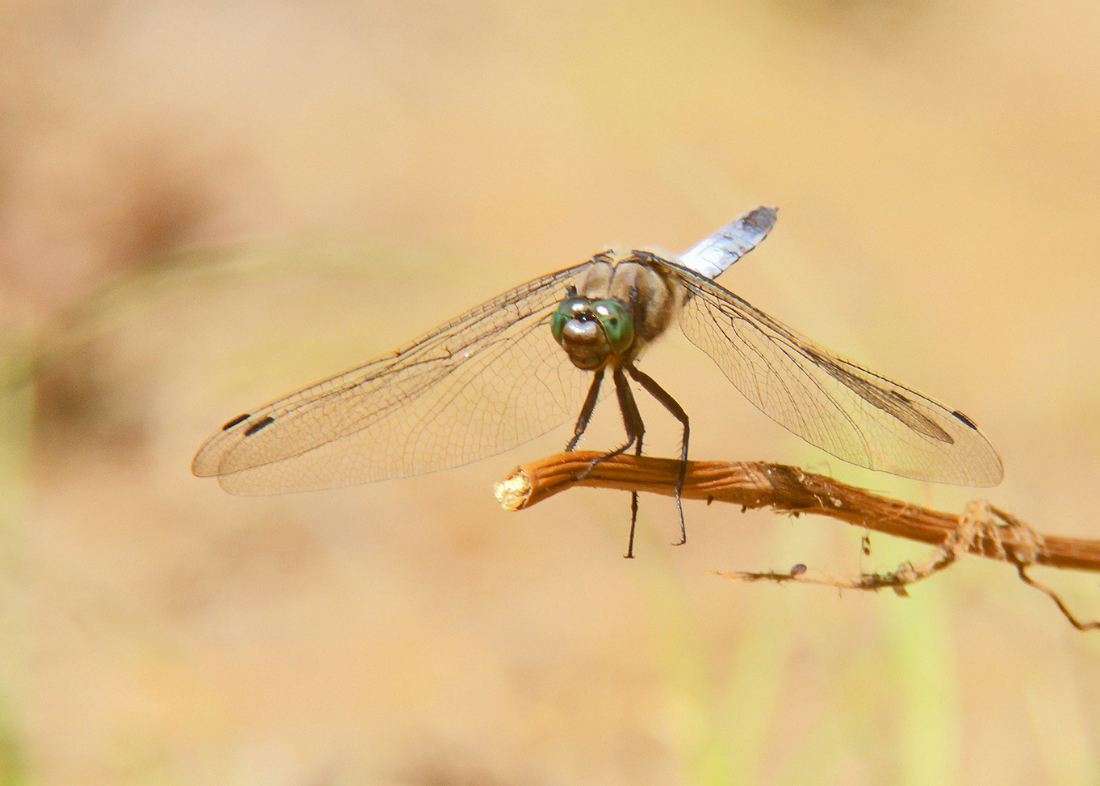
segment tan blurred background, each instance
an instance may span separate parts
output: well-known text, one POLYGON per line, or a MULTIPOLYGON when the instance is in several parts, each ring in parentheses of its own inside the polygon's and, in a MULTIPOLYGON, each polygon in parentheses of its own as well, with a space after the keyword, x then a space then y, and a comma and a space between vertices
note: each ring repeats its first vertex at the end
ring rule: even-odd
MULTIPOLYGON (((0 783, 9 784, 926 784, 1095 784, 1100 781, 1100 634, 1080 634, 1007 568, 971 559, 901 597, 731 583, 707 571, 783 569, 802 561, 821 577, 883 567, 924 552, 877 536, 861 559, 858 529, 688 503, 688 544, 675 549, 676 517, 669 500, 643 498, 637 560, 625 562, 628 496, 579 490, 517 515, 498 510, 490 488, 516 464, 562 448, 565 430, 470 468, 361 488, 269 499, 237 499, 188 474, 190 456, 211 430, 240 411, 381 353, 508 287, 613 245, 681 250, 756 202, 781 206, 776 232, 721 283, 818 341, 969 413, 1002 452, 1007 480, 991 491, 936 487, 851 469, 798 441, 760 415, 679 335, 649 353, 645 365, 692 413, 695 458, 778 459, 948 510, 983 495, 1047 532, 1100 537, 1094 498, 1100 483, 1100 5, 1087 0, 779 0, 632 4, 465 2, 8 2, 0 6, 0 318, 5 356, 0 465, 0 783)), ((1043 574, 1083 616, 1100 616, 1096 576, 1043 574)), ((664 412, 643 403, 655 454, 673 453, 677 435, 664 412)), ((620 428, 607 402, 586 447, 614 444, 620 428)))

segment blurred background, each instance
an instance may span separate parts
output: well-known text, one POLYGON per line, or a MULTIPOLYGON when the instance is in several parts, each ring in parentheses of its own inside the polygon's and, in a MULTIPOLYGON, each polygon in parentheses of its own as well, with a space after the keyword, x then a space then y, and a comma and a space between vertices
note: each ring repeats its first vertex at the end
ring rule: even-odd
MULTIPOLYGON (((887 568, 927 551, 874 535, 864 557, 857 528, 687 502, 688 543, 680 548, 672 501, 643 497, 635 561, 624 561, 630 498, 621 492, 572 491, 516 515, 497 508, 491 486, 519 463, 562 449, 567 429, 465 469, 363 487, 275 498, 234 498, 188 473, 191 456, 207 435, 235 414, 382 353, 507 288, 611 246, 679 251, 758 202, 781 206, 773 236, 720 280, 728 288, 821 343, 970 414, 1002 453, 1007 479, 995 490, 932 486, 853 469, 798 441, 753 409, 680 334, 649 352, 644 365, 692 414, 694 458, 786 461, 915 502, 953 510, 985 497, 1048 533, 1100 537, 1093 496, 1100 488, 1100 6, 1086 0, 758 0, 672 3, 468 2, 9 0, 0 7, 0 339, 4 350, 0 482, 0 784, 790 784, 1095 784, 1100 781, 1100 634, 1080 634, 1008 567, 971 558, 911 590, 911 597, 731 583, 708 570, 784 570, 801 561, 819 578, 887 568)), ((1081 616, 1100 616, 1097 577, 1039 571, 1081 616)), ((679 432, 657 405, 642 401, 650 453, 674 455, 679 432)), ((606 400, 584 447, 618 444, 622 424, 606 400)))

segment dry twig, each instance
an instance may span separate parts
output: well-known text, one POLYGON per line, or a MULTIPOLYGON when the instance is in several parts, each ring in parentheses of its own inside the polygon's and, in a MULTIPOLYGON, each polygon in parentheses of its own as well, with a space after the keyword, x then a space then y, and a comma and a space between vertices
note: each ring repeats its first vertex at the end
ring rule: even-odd
MULTIPOLYGON (((967 553, 1014 564, 1022 581, 1048 595, 1078 630, 1100 628, 1100 622, 1078 622, 1055 592, 1028 577, 1027 568, 1035 564, 1058 568, 1100 572, 1100 540, 1041 535, 1024 522, 986 502, 971 502, 961 515, 950 514, 895 500, 789 466, 762 462, 689 462, 682 498, 739 504, 744 509, 767 507, 790 515, 818 514, 879 532, 936 546, 927 560, 906 563, 890 573, 863 574, 852 580, 815 579, 806 575, 804 565, 783 573, 721 573, 736 580, 820 583, 848 589, 877 590, 888 587, 903 595, 906 586, 946 568, 967 553)), ((677 460, 622 455, 591 465, 600 453, 584 451, 559 454, 522 465, 496 487, 497 499, 505 509, 520 510, 575 485, 673 495, 680 465, 677 460)))

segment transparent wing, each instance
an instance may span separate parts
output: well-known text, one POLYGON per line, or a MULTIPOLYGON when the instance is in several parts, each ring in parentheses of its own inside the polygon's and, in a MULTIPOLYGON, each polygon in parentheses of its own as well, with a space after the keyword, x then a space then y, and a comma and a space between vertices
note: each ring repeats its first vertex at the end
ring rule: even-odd
POLYGON ((446 323, 394 353, 300 391, 228 423, 199 449, 191 465, 195 476, 217 476, 223 489, 236 494, 267 494, 336 487, 430 472, 468 463, 506 450, 577 417, 592 375, 575 368, 550 334, 549 315, 565 294, 565 286, 587 267, 587 263, 537 279, 503 294, 446 323))
POLYGON ((1004 477, 1001 462, 993 447, 970 419, 913 390, 867 370, 820 347, 712 281, 671 262, 687 292, 679 322, 689 340, 709 355, 740 391, 763 412, 796 435, 839 458, 861 466, 921 480, 972 486, 994 486, 1004 477))

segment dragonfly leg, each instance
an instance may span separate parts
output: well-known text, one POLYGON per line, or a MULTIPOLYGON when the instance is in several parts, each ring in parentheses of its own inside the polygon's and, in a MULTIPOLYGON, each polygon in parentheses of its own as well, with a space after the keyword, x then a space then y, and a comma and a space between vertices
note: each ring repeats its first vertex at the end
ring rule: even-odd
POLYGON ((596 370, 574 429, 574 435, 566 447, 566 452, 572 452, 576 446, 587 427, 593 412, 597 400, 604 371, 604 366, 596 370))
MULTIPOLYGON (((592 460, 587 467, 576 479, 584 479, 598 463, 621 454, 634 445, 636 454, 641 455, 644 431, 644 425, 634 397, 621 367, 616 364, 613 374, 617 396, 628 440, 619 447, 592 460)), ((597 397, 604 369, 597 370, 576 425, 574 437, 567 447, 567 451, 571 451, 583 433, 590 419, 597 397)), ((625 558, 633 559, 633 544, 638 508, 638 492, 632 492, 631 525, 627 552, 625 558)))
MULTIPOLYGON (((642 452, 645 427, 632 392, 620 366, 616 366, 613 375, 616 386, 616 391, 624 421, 624 425, 629 441, 619 449, 603 459, 624 452, 633 441, 635 448, 635 454, 640 456, 642 452)), ((633 546, 639 503, 638 491, 632 491, 631 510, 631 523, 628 541, 628 549, 624 557, 628 559, 633 559, 633 546)))
POLYGON ((683 427, 683 438, 679 474, 675 491, 675 499, 678 511, 681 530, 681 540, 676 545, 683 545, 686 541, 686 531, 681 498, 682 489, 686 478, 689 436, 689 420, 687 414, 674 398, 662 388, 656 381, 630 364, 626 368, 632 378, 636 380, 640 385, 656 399, 675 417, 679 420, 683 427))
MULTIPOLYGON (((628 543, 628 549, 625 558, 633 559, 633 545, 636 523, 639 507, 639 492, 635 490, 631 492, 632 497, 631 502, 631 522, 628 543)), ((642 427, 642 431, 638 433, 635 445, 635 452, 636 456, 641 456, 642 450, 644 428, 639 413, 638 424, 642 427)))
POLYGON ((580 480, 585 478, 597 464, 621 454, 640 441, 644 431, 644 426, 632 392, 621 368, 616 366, 613 372, 617 396, 628 440, 620 446, 591 460, 586 469, 575 479, 580 480))
MULTIPOLYGON (((623 419, 627 440, 623 445, 590 461, 586 469, 577 476, 576 480, 582 480, 601 462, 623 453, 633 445, 637 456, 641 454, 643 438, 645 428, 633 394, 621 367, 616 365, 613 374, 618 402, 623 419)), ((598 371, 581 416, 578 420, 577 433, 568 449, 572 448, 591 415, 588 404, 595 401, 600 372, 598 371)), ((632 492, 631 519, 631 526, 627 552, 625 558, 633 559, 633 544, 638 508, 638 492, 632 492)))

